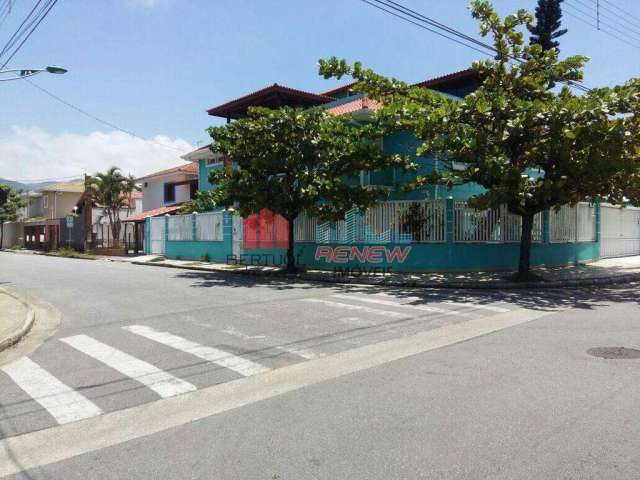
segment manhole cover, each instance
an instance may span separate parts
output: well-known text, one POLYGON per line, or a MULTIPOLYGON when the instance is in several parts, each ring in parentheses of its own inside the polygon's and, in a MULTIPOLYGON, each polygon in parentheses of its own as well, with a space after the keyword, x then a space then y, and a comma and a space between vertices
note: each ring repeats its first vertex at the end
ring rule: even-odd
POLYGON ((587 354, 597 357, 608 359, 640 359, 640 350, 631 348, 621 347, 595 347, 587 350, 587 354))

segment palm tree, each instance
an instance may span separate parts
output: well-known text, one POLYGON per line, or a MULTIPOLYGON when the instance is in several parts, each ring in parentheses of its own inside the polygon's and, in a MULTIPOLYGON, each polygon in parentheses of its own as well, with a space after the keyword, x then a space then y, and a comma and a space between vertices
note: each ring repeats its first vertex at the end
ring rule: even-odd
POLYGON ((135 183, 134 176, 125 176, 121 173, 119 168, 114 166, 110 168, 104 173, 98 173, 88 179, 88 183, 87 187, 92 199, 103 207, 104 213, 108 216, 115 249, 119 246, 121 226, 120 211, 124 208, 129 208, 133 191, 139 190, 135 183))

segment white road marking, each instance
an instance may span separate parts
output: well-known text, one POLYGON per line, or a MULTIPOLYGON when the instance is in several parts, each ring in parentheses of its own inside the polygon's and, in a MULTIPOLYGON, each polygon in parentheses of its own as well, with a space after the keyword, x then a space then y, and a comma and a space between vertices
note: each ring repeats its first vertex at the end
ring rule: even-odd
MULTIPOLYGON (((469 313, 461 312, 458 310, 449 310, 431 306, 423 305, 406 304, 395 301, 378 299, 379 298, 349 296, 345 295, 333 295, 334 297, 338 296, 355 300, 360 300, 358 301, 373 303, 398 307, 411 308, 423 311, 432 312, 444 316, 452 315, 462 317, 474 317, 469 313)), ((419 297, 404 297, 402 298, 411 301, 420 300, 419 297)), ((392 296, 385 294, 375 294, 377 295, 391 298, 392 296)))
POLYGON ((499 313, 505 313, 510 311, 509 309, 492 305, 489 305, 477 303, 463 303, 459 302, 443 301, 443 304, 461 307, 468 308, 483 310, 499 313))
POLYGON ((146 362, 94 339, 85 334, 60 339, 65 343, 127 376, 145 385, 163 398, 167 398, 173 396, 196 390, 195 386, 168 373, 146 362))
POLYGON ((341 308, 349 310, 354 310, 379 315, 397 318, 411 318, 405 314, 398 312, 388 310, 384 310, 367 307, 359 305, 347 304, 340 302, 335 302, 327 300, 312 298, 308 298, 306 299, 300 299, 303 301, 323 304, 328 306, 341 308))
POLYGON ((89 400, 56 378, 27 357, 23 357, 5 366, 1 369, 23 390, 52 415, 59 424, 63 424, 94 417, 101 414, 102 410, 89 400))
POLYGON ((405 337, 368 345, 306 362, 297 363, 259 375, 215 385, 178 397, 149 403, 127 409, 112 412, 87 420, 7 438, 0 440, 0 477, 12 475, 23 471, 40 467, 160 432, 287 393, 418 354, 462 342, 534 320, 556 312, 535 310, 517 309, 506 313, 482 317, 405 337))
POLYGON ((377 325, 376 322, 364 319, 357 317, 341 317, 333 319, 335 320, 344 323, 353 325, 359 327, 369 327, 377 325))
MULTIPOLYGON (((278 345, 270 348, 272 348, 287 352, 308 360, 319 357, 315 353, 309 350, 289 345, 278 345)), ((264 335, 249 335, 242 332, 233 327, 229 327, 226 329, 222 330, 222 333, 251 341, 261 341, 264 345, 268 341, 268 337, 264 335)))
POLYGON ((173 348, 190 354, 220 366, 234 371, 244 376, 249 376, 269 371, 269 368, 260 364, 225 351, 216 348, 205 346, 170 333, 166 332, 157 331, 149 327, 141 325, 132 325, 122 328, 128 331, 173 348))
MULTIPOLYGON (((447 300, 443 300, 439 302, 441 304, 455 306, 463 308, 486 310, 498 313, 505 313, 509 311, 509 309, 492 305, 481 304, 472 302, 468 303, 460 302, 455 302, 447 300)), ((421 297, 413 296, 407 297, 400 297, 403 299, 409 301, 419 301, 423 302, 427 299, 421 297)), ((399 298, 396 296, 392 295, 383 292, 379 292, 374 295, 386 298, 399 298)), ((461 314, 458 312, 454 312, 452 313, 461 314)), ((448 310, 445 311, 449 312, 448 310)))

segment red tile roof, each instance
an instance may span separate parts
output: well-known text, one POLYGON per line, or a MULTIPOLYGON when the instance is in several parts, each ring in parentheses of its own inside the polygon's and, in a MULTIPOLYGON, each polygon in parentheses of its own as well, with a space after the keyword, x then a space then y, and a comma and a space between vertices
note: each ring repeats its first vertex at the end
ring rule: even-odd
MULTIPOLYGON (((429 88, 442 85, 443 84, 452 81, 464 79, 473 79, 478 77, 478 73, 472 69, 465 69, 429 79, 416 83, 413 85, 429 88)), ((347 91, 353 87, 358 81, 354 81, 342 86, 321 93, 321 95, 330 96, 347 91)))
POLYGON ((234 118, 244 115, 249 106, 270 106, 273 102, 290 105, 309 106, 327 103, 334 100, 332 97, 291 88, 274 83, 274 84, 209 109, 206 111, 209 115, 234 118))
POLYGON ((137 180, 145 179, 153 177, 158 176, 174 173, 192 174, 197 177, 198 171, 198 164, 190 162, 183 165, 181 165, 167 169, 151 173, 142 177, 139 177, 137 180))
POLYGON ((363 110, 367 110, 376 111, 382 108, 382 103, 376 101, 365 97, 363 97, 352 101, 329 108, 327 108, 327 111, 335 115, 340 115, 354 112, 363 110))
POLYGON ((183 204, 182 203, 169 206, 161 207, 136 214, 130 216, 122 220, 124 222, 140 222, 144 221, 148 217, 156 217, 177 212, 181 208, 183 204))
POLYGON ((473 69, 469 68, 461 71, 454 72, 441 76, 419 82, 413 85, 428 88, 436 87, 448 82, 459 80, 479 80, 479 75, 477 71, 473 69))

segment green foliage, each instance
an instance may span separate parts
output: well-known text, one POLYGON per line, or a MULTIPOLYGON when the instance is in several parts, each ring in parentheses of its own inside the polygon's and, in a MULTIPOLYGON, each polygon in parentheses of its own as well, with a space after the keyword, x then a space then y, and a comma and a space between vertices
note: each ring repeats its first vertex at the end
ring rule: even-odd
POLYGON ((93 200, 103 208, 105 213, 108 216, 114 242, 116 248, 120 237, 121 224, 120 211, 123 209, 132 207, 132 192, 141 190, 135 183, 134 176, 124 176, 120 171, 118 167, 112 167, 103 173, 98 173, 87 179, 87 189, 93 200))
POLYGON ((363 170, 379 170, 392 167, 413 168, 411 162, 403 156, 386 154, 380 149, 378 141, 383 133, 375 123, 357 124, 348 116, 337 117, 320 108, 304 110, 286 107, 277 110, 251 108, 247 117, 230 123, 222 127, 210 127, 209 132, 213 140, 213 150, 229 156, 240 167, 212 171, 208 180, 217 187, 213 191, 214 201, 219 205, 229 206, 235 205, 241 216, 246 217, 266 208, 283 217, 289 222, 290 230, 288 254, 288 269, 294 268, 292 224, 296 217, 303 212, 325 219, 340 219, 349 209, 356 208, 363 211, 388 194, 386 189, 354 185, 348 181, 363 170))
POLYGON ((548 50, 552 48, 558 49, 559 43, 556 39, 567 33, 567 29, 560 29, 562 16, 561 3, 565 0, 538 0, 538 4, 535 10, 536 25, 527 25, 528 31, 533 34, 530 38, 530 44, 539 44, 544 50, 548 50))
POLYGON ((17 220, 19 215, 19 210, 25 206, 25 202, 21 199, 20 194, 21 192, 13 189, 9 186, 5 184, 0 184, 0 223, 7 222, 12 222, 17 220))
POLYGON ((62 257, 73 258, 81 258, 84 256, 79 252, 71 247, 61 247, 57 249, 57 255, 62 257))
POLYGON ((185 203, 180 209, 178 213, 183 214, 188 214, 197 212, 202 213, 211 211, 217 207, 217 205, 213 197, 213 192, 198 190, 194 198, 185 203))
POLYGON ((4 233, 4 222, 12 222, 17 220, 19 216, 19 210, 25 206, 25 203, 20 196, 20 191, 15 190, 5 184, 0 184, 0 248, 2 248, 4 233))
POLYGON ((477 90, 460 100, 452 100, 438 93, 379 75, 357 63, 350 67, 345 61, 334 58, 320 62, 320 73, 326 77, 353 76, 358 82, 354 87, 386 105, 377 114, 378 120, 388 131, 411 130, 422 142, 416 154, 436 153, 441 159, 463 162, 467 167, 459 171, 450 169, 417 179, 412 189, 432 182, 451 186, 473 181, 487 190, 469 201, 476 208, 494 208, 506 203, 510 212, 523 217, 520 270, 528 271, 532 216, 543 210, 602 195, 615 202, 640 192, 639 170, 640 166, 640 80, 634 79, 619 87, 594 89, 582 96, 574 95, 565 83, 582 79, 586 56, 574 56, 559 61, 557 49, 545 50, 538 44, 526 45, 521 28, 531 23, 533 17, 523 9, 501 20, 487 0, 474 0, 471 5, 472 16, 479 21, 481 36, 491 35, 497 52, 495 59, 476 62, 472 65, 484 80, 477 90), (549 88, 555 83, 564 85, 557 93, 549 88), (512 64, 512 58, 524 59, 512 64))

